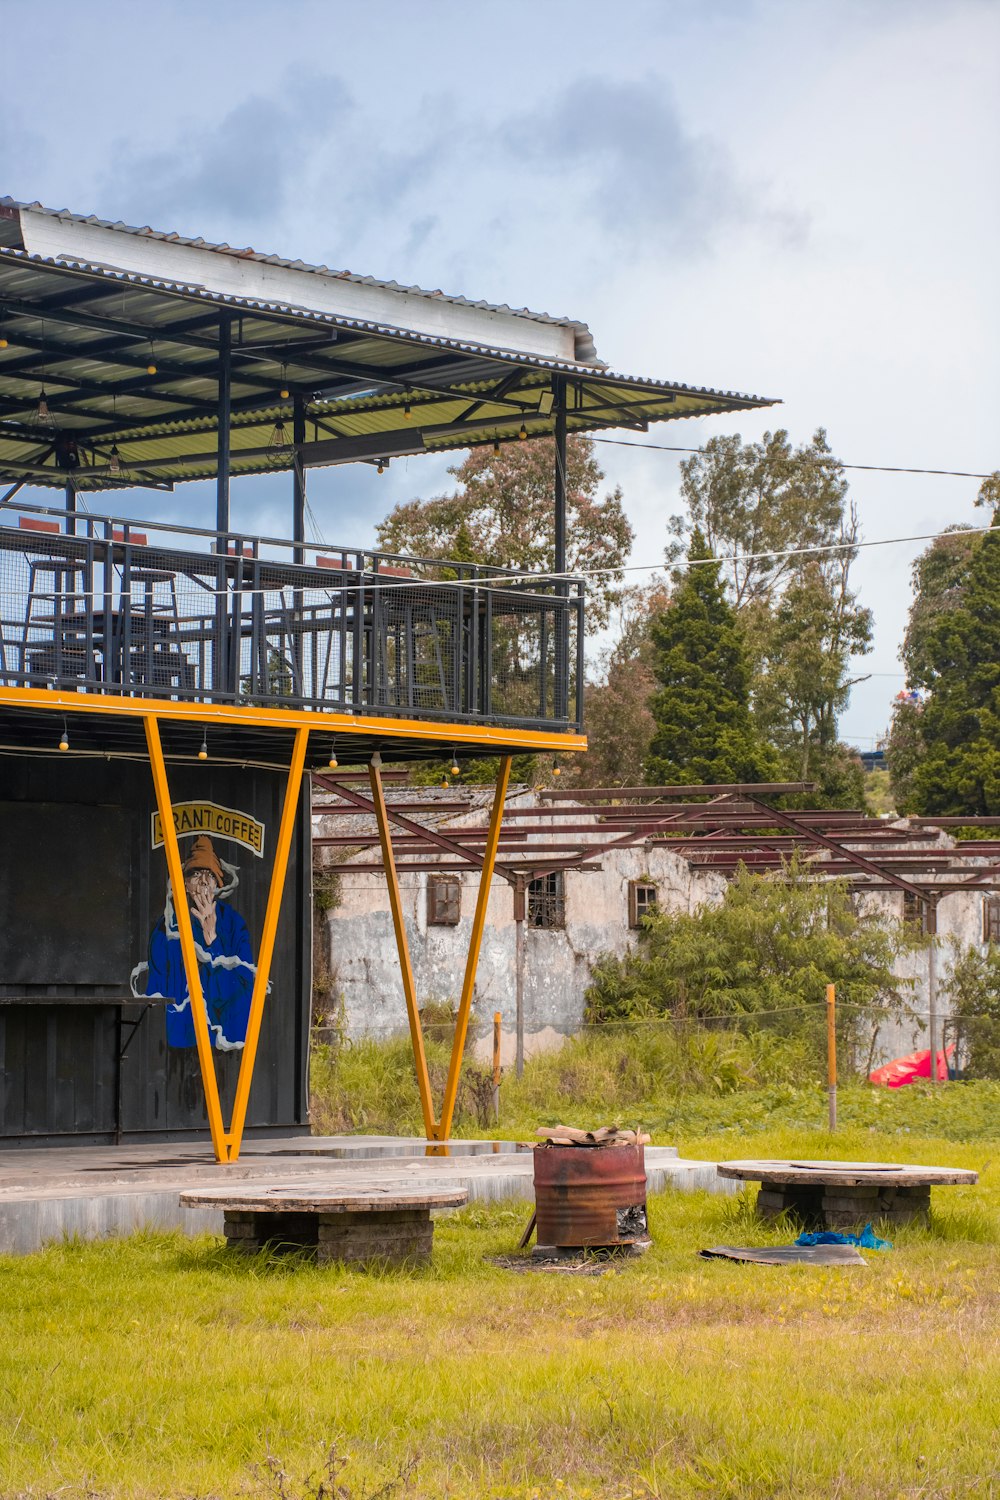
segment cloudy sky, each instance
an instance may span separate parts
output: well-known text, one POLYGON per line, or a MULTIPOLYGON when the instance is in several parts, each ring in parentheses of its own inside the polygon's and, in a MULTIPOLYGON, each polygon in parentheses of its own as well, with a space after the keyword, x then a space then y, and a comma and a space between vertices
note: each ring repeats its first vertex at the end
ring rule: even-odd
MULTIPOLYGON (((781 397, 780 410, 743 417, 737 428, 749 439, 780 423, 800 442, 822 425, 843 462, 986 472, 998 467, 1000 281, 995 270, 1000 234, 1000 5, 994 0, 650 0, 508 0, 504 7, 459 0, 283 0, 159 0, 155 6, 120 0, 0 0, 5 66, 0 109, 0 193, 558 314, 589 321, 601 356, 620 371, 781 397)), ((890 698, 902 684, 897 654, 909 599, 909 568, 919 543, 864 551, 856 578, 876 617, 876 644, 841 728, 862 746, 887 725, 890 698)), ((441 490, 445 466, 428 459, 396 464, 382 478, 350 468, 312 474, 309 498, 327 540, 363 545, 393 502, 441 490)), ((851 473, 866 539, 908 536, 975 519, 976 480, 851 473)), ((668 515, 677 508, 678 456, 603 445, 599 454, 610 481, 621 482, 637 533, 635 563, 659 562, 668 515)), ((287 532, 287 484, 275 477, 237 482, 233 499, 236 524, 287 532)), ((715 418, 660 425, 648 441, 695 445, 735 426, 715 418)), ((214 499, 192 486, 177 514, 212 513, 214 499)))

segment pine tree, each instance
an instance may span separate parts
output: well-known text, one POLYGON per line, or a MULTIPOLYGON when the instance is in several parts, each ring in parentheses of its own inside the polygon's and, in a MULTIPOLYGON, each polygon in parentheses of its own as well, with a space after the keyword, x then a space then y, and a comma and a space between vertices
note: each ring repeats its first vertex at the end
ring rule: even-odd
POLYGON ((694 530, 688 560, 696 565, 687 570, 669 605, 654 619, 650 631, 653 649, 653 670, 659 686, 649 703, 657 726, 644 772, 650 785, 761 781, 775 774, 774 754, 756 733, 749 707, 749 674, 733 610, 726 600, 718 563, 705 563, 712 555, 700 530, 694 530))
MULTIPOLYGON (((930 694, 920 715, 920 735, 925 753, 913 776, 913 805, 924 814, 986 816, 1000 815, 1000 534, 992 532, 983 535, 968 551, 961 577, 952 580, 950 607, 941 608, 927 626, 921 640, 920 671, 913 685, 927 688, 930 694)), ((992 525, 1000 529, 1000 475, 983 484, 978 502, 994 505, 992 525)))

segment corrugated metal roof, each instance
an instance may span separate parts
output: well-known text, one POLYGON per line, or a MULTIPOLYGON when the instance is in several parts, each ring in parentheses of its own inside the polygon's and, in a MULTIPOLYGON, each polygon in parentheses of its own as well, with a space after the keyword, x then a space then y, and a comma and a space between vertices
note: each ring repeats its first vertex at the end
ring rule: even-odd
POLYGON ((578 320, 463 296, 360 274, 257 251, 249 247, 237 247, 183 235, 176 231, 164 231, 105 219, 93 214, 81 215, 66 209, 54 209, 37 202, 20 201, 8 196, 0 196, 0 210, 28 211, 55 219, 112 230, 142 238, 201 249, 259 263, 308 273, 334 280, 445 302, 457 306, 504 314, 568 329, 574 333, 578 358, 586 363, 597 360, 592 335, 587 324, 578 320))
POLYGON ((115 442, 133 483, 211 477, 217 468, 218 312, 225 308, 235 315, 231 428, 233 473, 242 474, 292 467, 292 395, 303 400, 308 426, 301 459, 309 466, 458 448, 553 433, 553 378, 564 377, 568 432, 631 426, 644 431, 650 422, 769 405, 768 398, 625 375, 570 361, 334 313, 236 295, 89 262, 39 256, 0 242, 0 390, 0 477, 63 487, 68 471, 53 449, 71 438, 81 450, 73 481, 81 489, 110 488, 109 446, 115 442), (277 423, 288 423, 288 442, 278 445, 277 423), (45 390, 51 416, 43 421, 38 409, 45 390))

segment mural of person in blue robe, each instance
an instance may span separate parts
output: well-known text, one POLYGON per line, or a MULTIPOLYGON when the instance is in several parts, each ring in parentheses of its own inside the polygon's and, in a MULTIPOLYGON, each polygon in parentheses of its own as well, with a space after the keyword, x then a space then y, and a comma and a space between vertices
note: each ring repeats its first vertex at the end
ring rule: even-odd
MULTIPOLYGON (((218 895, 229 883, 210 837, 200 835, 194 839, 182 866, 211 1038, 218 1051, 239 1050, 244 1045, 256 967, 247 926, 238 912, 218 895)), ((138 965, 132 976, 132 988, 137 997, 166 1000, 167 1045, 179 1048, 196 1046, 193 1017, 169 881, 164 914, 154 928, 149 941, 148 963, 138 965), (140 989, 141 975, 145 974, 145 989, 140 989)))

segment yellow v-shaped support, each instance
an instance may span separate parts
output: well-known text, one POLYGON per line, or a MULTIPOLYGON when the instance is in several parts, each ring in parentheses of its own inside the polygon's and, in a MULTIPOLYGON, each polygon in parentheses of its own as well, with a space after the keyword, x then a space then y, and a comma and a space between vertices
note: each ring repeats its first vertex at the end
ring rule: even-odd
POLYGON ((207 1014, 196 951, 157 717, 146 715, 145 730, 190 1001, 213 1148, 219 1163, 237 1161, 242 1139, 281 904, 300 793, 309 731, 305 728, 297 729, 283 804, 253 989, 247 1031, 240 1065, 231 1128, 227 1131, 224 1126, 207 1014))
POLYGON ((479 883, 476 906, 452 1045, 451 1057, 440 1118, 435 1120, 433 1101, 399 885, 380 769, 380 758, 372 758, 369 771, 399 959, 425 1132, 427 1141, 445 1142, 449 1139, 456 1102, 476 976, 512 760, 509 755, 501 758, 479 883))

